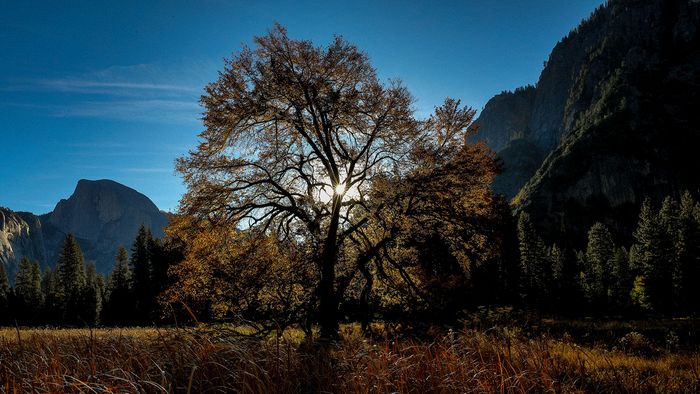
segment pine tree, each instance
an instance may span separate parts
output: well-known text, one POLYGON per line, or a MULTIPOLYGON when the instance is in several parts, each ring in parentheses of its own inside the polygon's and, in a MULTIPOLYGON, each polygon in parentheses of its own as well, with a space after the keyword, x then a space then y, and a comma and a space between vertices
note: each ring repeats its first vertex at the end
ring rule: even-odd
POLYGON ((18 266, 15 278, 15 293, 18 300, 24 301, 28 299, 31 285, 31 262, 27 257, 23 257, 18 265, 18 266))
POLYGON ((658 216, 661 229, 659 243, 661 250, 661 258, 656 260, 654 268, 654 273, 659 287, 658 293, 660 297, 656 300, 658 306, 657 311, 664 313, 673 313, 676 309, 674 282, 674 276, 678 271, 679 267, 675 245, 679 234, 679 215, 678 204, 672 197, 668 196, 664 200, 661 206, 658 216))
POLYGON ((556 300, 557 306, 560 310, 578 310, 580 306, 580 301, 579 272, 574 254, 568 249, 562 249, 555 243, 550 249, 549 254, 552 270, 552 284, 549 286, 553 296, 556 300))
POLYGON ((122 246, 120 246, 117 253, 115 264, 110 277, 109 285, 110 291, 130 290, 131 286, 131 271, 129 267, 129 257, 126 249, 122 246))
POLYGON ((152 296, 152 272, 151 255, 149 246, 153 241, 151 231, 147 229, 142 224, 132 246, 131 263, 133 292, 135 299, 136 310, 135 317, 139 323, 149 323, 153 307, 152 296))
POLYGON ((584 268, 587 280, 588 297, 596 305, 604 306, 607 305, 607 296, 610 285, 611 261, 614 250, 614 246, 611 233, 606 226, 601 223, 595 223, 591 228, 588 234, 588 242, 585 257, 586 266, 584 268))
MULTIPOLYGON (((519 253, 519 243, 517 229, 517 221, 512 212, 510 206, 505 199, 499 199, 496 211, 499 218, 497 222, 499 226, 497 230, 502 236, 501 241, 501 253, 499 253, 499 278, 498 293, 500 296, 500 301, 507 304, 511 304, 520 300, 520 283, 521 271, 519 253)), ((184 246, 173 245, 171 240, 171 249, 175 251, 171 264, 175 264, 184 259, 184 246)))
POLYGON ((578 267, 577 274, 577 278, 576 282, 581 292, 581 296, 587 300, 587 305, 590 300, 590 296, 594 291, 590 287, 591 281, 589 278, 590 274, 586 273, 590 270, 587 269, 588 265, 585 252, 580 250, 575 253, 576 266, 578 267))
POLYGON ((132 274, 129 265, 129 257, 125 247, 120 247, 117 253, 115 265, 109 278, 107 288, 107 300, 104 311, 104 320, 106 324, 117 325, 127 325, 134 316, 134 302, 132 290, 132 274))
POLYGON ((549 255, 552 265, 552 279, 556 282, 560 282, 563 280, 564 264, 564 254, 556 243, 550 249, 549 255))
POLYGON ((61 314, 62 310, 61 299, 59 295, 57 275, 56 270, 48 267, 44 270, 42 278, 42 286, 44 302, 44 306, 42 315, 44 323, 55 324, 61 323, 62 316, 61 314))
POLYGON ((611 284, 608 299, 619 309, 624 309, 631 303, 630 294, 633 284, 633 280, 631 277, 629 263, 629 253, 622 247, 616 249, 611 260, 611 284))
POLYGON ((66 295, 73 293, 77 293, 85 284, 84 257, 81 249, 75 238, 72 234, 68 234, 65 238, 63 247, 60 253, 57 265, 58 281, 62 292, 66 295))
POLYGON ((172 251, 167 242, 164 242, 158 239, 151 238, 149 245, 149 252, 151 258, 152 276, 152 296, 155 300, 161 291, 165 290, 167 284, 168 272, 167 274, 172 258, 172 251))
POLYGON ((700 204, 696 203, 690 193, 686 191, 681 198, 678 219, 678 230, 674 245, 677 262, 674 273, 674 291, 676 299, 676 304, 680 310, 687 313, 700 311, 700 286, 697 285, 697 281, 700 276, 700 219, 700 204))
POLYGON ((43 307, 43 293, 41 285, 41 270, 40 265, 38 261, 33 261, 31 266, 30 275, 31 289, 29 293, 30 301, 37 311, 43 307))
POLYGON ((521 284, 525 300, 532 304, 544 304, 547 296, 547 286, 550 282, 551 271, 548 262, 547 250, 542 239, 538 236, 534 227, 531 222, 527 213, 523 212, 519 215, 517 228, 520 248, 521 271, 522 275, 521 280, 521 284))
POLYGON ((91 263, 86 266, 85 273, 85 286, 83 287, 80 306, 80 315, 85 323, 92 326, 98 324, 101 308, 101 301, 99 284, 95 265, 91 263))
POLYGON ((643 294, 644 304, 653 311, 660 313, 670 313, 672 305, 673 283, 672 279, 673 267, 672 255, 674 254, 667 230, 667 226, 670 215, 670 208, 667 207, 666 217, 662 218, 653 211, 650 200, 646 199, 642 205, 638 226, 634 234, 635 242, 631 250, 631 265, 636 277, 634 284, 637 294, 643 294))
POLYGON ((652 305, 650 304, 646 289, 645 277, 639 275, 635 277, 633 283, 632 288, 630 292, 630 298, 633 304, 637 306, 643 310, 652 310, 652 305))
POLYGON ((63 246, 59 256, 56 268, 57 272, 57 293, 62 312, 64 323, 74 325, 84 324, 85 321, 82 315, 83 309, 81 305, 83 300, 85 284, 85 271, 83 254, 77 241, 72 234, 68 234, 65 238, 63 246))
POLYGON ((25 257, 21 259, 16 276, 15 283, 15 300, 14 304, 15 314, 22 323, 28 324, 35 323, 39 316, 39 312, 42 307, 41 276, 38 262, 31 262, 25 257))
POLYGON ((551 263, 552 271, 552 282, 550 286, 550 293, 555 298, 557 306, 561 306, 563 302, 563 297, 564 287, 566 284, 564 277, 566 266, 565 257, 563 252, 556 243, 549 249, 549 259, 551 263))
POLYGON ((100 307, 98 311, 98 318, 102 317, 102 313, 107 302, 107 277, 103 274, 98 274, 96 278, 96 282, 97 302, 100 307))

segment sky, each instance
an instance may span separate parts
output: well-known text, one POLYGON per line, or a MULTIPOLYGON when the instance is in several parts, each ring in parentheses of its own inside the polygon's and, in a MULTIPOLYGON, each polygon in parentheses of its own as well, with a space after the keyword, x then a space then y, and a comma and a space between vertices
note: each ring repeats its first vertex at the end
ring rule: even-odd
POLYGON ((462 99, 462 103, 480 110, 492 95, 537 81, 544 62, 555 44, 604 0, 486 1, 247 1, 208 0, 192 1, 0 1, 0 206, 39 214, 51 211, 60 199, 70 197, 79 179, 112 179, 146 194, 162 210, 175 211, 185 189, 174 169, 174 160, 195 148, 202 128, 199 100, 203 87, 216 79, 224 58, 229 58, 244 45, 252 45, 252 37, 266 34, 276 21, 286 27, 291 38, 308 39, 321 46, 339 34, 367 53, 382 80, 401 79, 416 98, 415 108, 418 115, 427 114, 447 96, 462 99))

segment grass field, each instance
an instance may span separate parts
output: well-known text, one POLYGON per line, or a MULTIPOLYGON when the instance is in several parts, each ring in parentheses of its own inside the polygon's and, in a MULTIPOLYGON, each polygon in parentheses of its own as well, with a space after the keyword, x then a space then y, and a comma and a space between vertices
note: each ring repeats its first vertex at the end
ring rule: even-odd
POLYGON ((539 335, 532 337, 513 329, 467 330, 436 335, 436 339, 419 341, 398 336, 369 340, 360 335, 356 326, 343 326, 343 342, 324 346, 305 342, 299 332, 293 330, 264 339, 245 339, 224 328, 172 329, 137 328, 125 329, 0 329, 0 393, 95 393, 244 392, 248 393, 339 392, 363 393, 496 392, 520 393, 545 392, 629 392, 633 393, 678 392, 696 393, 700 391, 700 354, 691 350, 668 351, 646 343, 643 334, 634 333, 616 341, 620 346, 579 345, 565 335, 561 338, 539 335))

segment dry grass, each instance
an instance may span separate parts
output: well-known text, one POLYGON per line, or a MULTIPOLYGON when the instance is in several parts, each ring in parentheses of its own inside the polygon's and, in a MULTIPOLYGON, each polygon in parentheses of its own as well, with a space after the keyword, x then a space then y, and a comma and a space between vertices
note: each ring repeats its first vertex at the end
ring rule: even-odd
POLYGON ((289 331, 280 337, 263 340, 243 339, 220 329, 192 330, 173 329, 27 330, 0 329, 0 392, 84 393, 247 392, 350 392, 361 393, 418 392, 506 392, 510 393, 539 392, 698 392, 700 388, 700 356, 696 354, 663 354, 653 358, 629 355, 597 348, 583 348, 573 344, 547 338, 529 339, 503 330, 490 334, 468 331, 459 334, 449 333, 430 343, 404 339, 369 341, 358 334, 355 326, 344 327, 343 343, 326 346, 304 343, 298 332, 289 331))

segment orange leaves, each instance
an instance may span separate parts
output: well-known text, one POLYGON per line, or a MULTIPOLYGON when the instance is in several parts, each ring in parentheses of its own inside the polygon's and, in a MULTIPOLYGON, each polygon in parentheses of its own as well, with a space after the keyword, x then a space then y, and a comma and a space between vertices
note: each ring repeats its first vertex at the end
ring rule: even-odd
POLYGON ((294 244, 281 245, 276 237, 241 230, 190 217, 181 216, 174 220, 168 230, 168 236, 180 238, 186 245, 185 261, 171 268, 170 273, 176 284, 165 292, 164 302, 185 303, 201 314, 212 314, 216 319, 232 315, 244 315, 249 316, 259 314, 260 319, 273 310, 283 314, 305 302, 304 297, 300 296, 312 283, 305 259, 300 264, 300 252, 294 244))
MULTIPOLYGON (((316 305, 371 291, 374 277, 418 293, 424 254, 409 242, 437 236, 466 272, 477 260, 490 253, 488 222, 492 220, 494 199, 489 186, 498 169, 494 157, 483 145, 467 145, 467 138, 474 130, 474 110, 449 97, 428 120, 415 117, 411 92, 399 81, 380 82, 367 56, 352 44, 338 37, 324 47, 307 41, 290 39, 283 27, 277 25, 266 35, 255 39, 255 48, 245 48, 226 63, 217 81, 209 85, 203 98, 205 127, 200 148, 177 162, 188 190, 181 203, 181 212, 195 220, 181 224, 188 250, 187 261, 172 271, 179 281, 172 296, 191 295, 203 302, 225 305, 219 313, 279 314, 284 319, 297 318, 300 310, 313 314, 316 305), (320 276, 334 282, 315 289, 320 276)), ((337 303, 325 315, 333 314, 337 303)))

